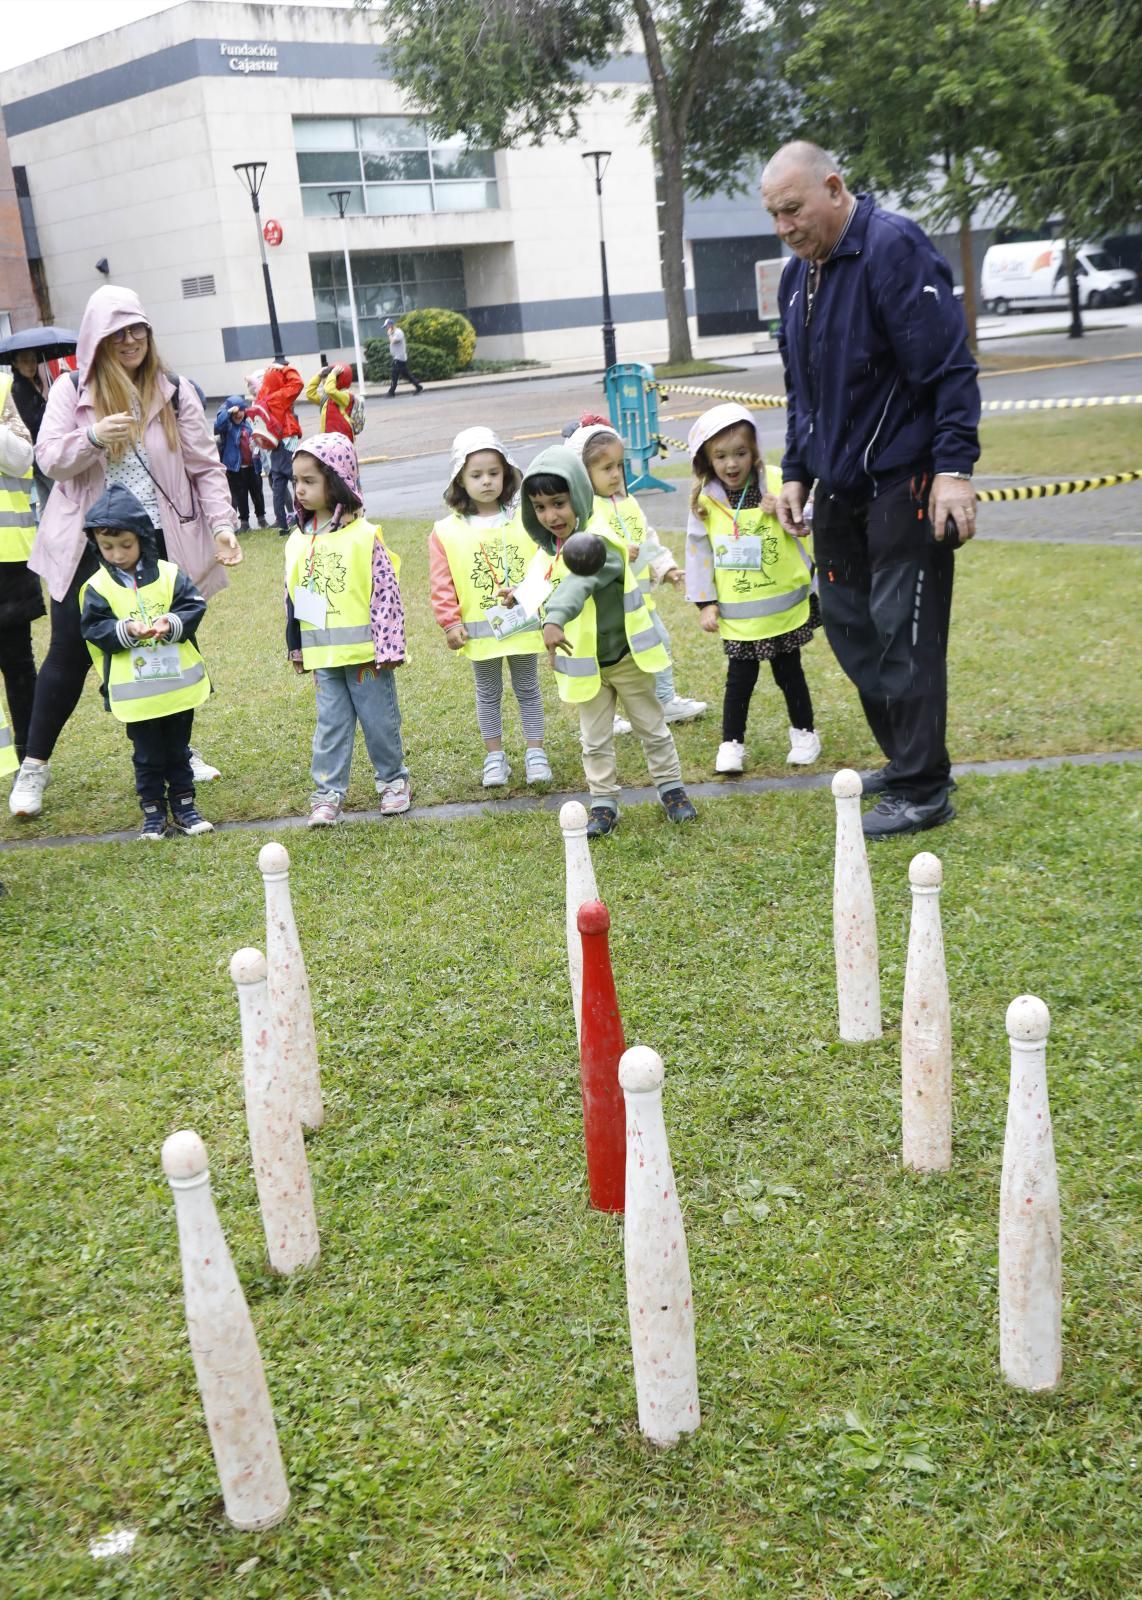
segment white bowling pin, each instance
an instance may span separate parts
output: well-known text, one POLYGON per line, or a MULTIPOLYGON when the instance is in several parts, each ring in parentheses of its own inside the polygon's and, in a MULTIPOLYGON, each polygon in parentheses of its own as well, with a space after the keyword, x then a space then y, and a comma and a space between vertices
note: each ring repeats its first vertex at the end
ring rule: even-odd
POLYGON ((1004 1379, 1017 1387, 1034 1391, 1054 1388, 1061 1378, 1061 1232, 1059 1195, 1046 1078, 1046 1042, 1050 1021, 1048 1007, 1037 997, 1026 995, 1015 999, 1007 1009, 1006 1026, 1010 1042, 1010 1084, 1001 1186, 999 1242, 1000 1360, 1004 1379))
POLYGON ((570 801, 561 806, 559 820, 563 835, 566 875, 566 936, 570 981, 577 1034, 581 1035, 583 968, 582 945, 577 922, 580 905, 599 899, 586 831, 588 818, 586 809, 580 802, 570 801))
POLYGON ((265 845, 258 855, 258 865, 264 881, 266 908, 266 952, 270 998, 281 1051, 303 1126, 312 1130, 321 1126, 324 1116, 313 1014, 306 970, 291 902, 288 851, 277 842, 265 845))
POLYGON ((860 812, 861 780, 858 772, 842 768, 831 781, 836 804, 836 832, 833 907, 834 942, 838 993, 839 1034, 842 1041, 859 1042, 882 1037, 876 914, 860 812))
POLYGON ((912 858, 909 874, 913 902, 904 986, 901 1035, 902 1137, 904 1166, 920 1171, 947 1171, 951 1166, 952 1068, 950 1010, 940 911, 942 865, 935 855, 924 852, 912 858))
POLYGON ((212 1200, 205 1147, 196 1132, 185 1130, 172 1134, 162 1146, 162 1165, 174 1196, 183 1279, 187 1325, 197 1380, 228 1518, 235 1527, 248 1532, 272 1527, 286 1515, 290 1497, 259 1349, 249 1312, 212 1200))
POLYGON ((233 956, 229 971, 238 991, 243 1051, 245 1103, 255 1179, 271 1267, 283 1275, 316 1262, 319 1255, 318 1233, 303 1136, 278 1047, 269 1000, 265 957, 254 949, 241 949, 233 956))
POLYGON ((625 1099, 627 1134, 624 1245, 628 1307, 640 1431, 655 1444, 673 1445, 682 1433, 696 1430, 700 1422, 692 1297, 686 1240, 669 1152, 662 1107, 663 1062, 654 1050, 636 1046, 623 1053, 618 1073, 625 1099))

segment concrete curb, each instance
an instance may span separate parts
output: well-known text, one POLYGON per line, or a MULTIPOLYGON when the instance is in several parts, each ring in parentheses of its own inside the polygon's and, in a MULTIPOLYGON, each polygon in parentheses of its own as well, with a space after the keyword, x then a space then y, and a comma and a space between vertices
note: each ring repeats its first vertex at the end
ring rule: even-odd
MULTIPOLYGON (((448 822, 482 816, 557 810, 568 800, 586 798, 581 791, 565 791, 500 800, 435 803, 407 813, 411 821, 448 822)), ((1038 770, 1054 770, 1065 766, 1094 767, 1142 763, 1142 750, 972 762, 953 765, 954 777, 1017 775, 1038 770)), ((740 778, 686 785, 691 798, 714 800, 736 795, 807 791, 830 787, 833 771, 778 777, 740 778)), ((104 833, 0 841, 0 855, 31 850, 138 841, 136 829, 104 833)), ((215 832, 277 832, 306 826, 303 815, 273 819, 243 820, 216 823, 215 832)), ((383 821, 390 826, 396 819, 385 817, 376 808, 345 813, 342 820, 346 824, 383 821)), ((624 790, 622 806, 658 802, 656 789, 644 787, 624 790)))

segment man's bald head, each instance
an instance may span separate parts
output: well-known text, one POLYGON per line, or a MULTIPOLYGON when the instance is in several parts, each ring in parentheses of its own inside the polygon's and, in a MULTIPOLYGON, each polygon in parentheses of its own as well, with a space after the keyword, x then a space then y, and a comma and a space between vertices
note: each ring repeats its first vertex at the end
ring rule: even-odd
POLYGON ((765 206, 773 217, 778 237, 803 259, 822 260, 828 256, 843 231, 853 203, 843 179, 828 152, 810 141, 793 141, 780 147, 770 159, 762 174, 762 195, 765 206))

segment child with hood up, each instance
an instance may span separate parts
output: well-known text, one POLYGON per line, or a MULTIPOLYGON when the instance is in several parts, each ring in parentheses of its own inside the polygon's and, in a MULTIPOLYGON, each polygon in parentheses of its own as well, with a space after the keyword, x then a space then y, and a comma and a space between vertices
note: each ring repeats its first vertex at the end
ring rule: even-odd
POLYGON ((591 797, 588 836, 608 836, 618 825, 620 792, 614 742, 614 710, 619 699, 643 748, 666 815, 675 824, 695 819, 697 814, 682 784, 679 757, 654 688, 654 674, 669 664, 669 657, 656 632, 631 569, 626 541, 615 537, 604 514, 596 512, 591 482, 578 454, 564 446, 554 446, 539 453, 524 476, 522 510, 523 525, 535 544, 551 558, 546 577, 552 586, 543 606, 543 637, 562 700, 578 705, 584 768, 591 797), (563 558, 563 543, 579 530, 600 536, 606 549, 602 568, 588 575, 572 573, 563 558))
POLYGON ((436 522, 429 536, 430 597, 433 611, 449 649, 469 658, 474 673, 477 723, 485 745, 482 785, 489 788, 506 786, 512 773, 503 746, 503 663, 507 661, 525 738, 525 777, 528 784, 549 782, 553 776, 544 748, 544 713, 536 660, 544 648, 539 620, 514 604, 513 592, 537 554, 523 528, 517 507, 521 473, 493 430, 474 426, 456 435, 452 446, 449 483, 442 496, 451 513, 436 522))
POLYGON ((814 728, 813 707, 799 652, 822 622, 815 592, 815 569, 805 543, 785 533, 775 514, 781 471, 764 466, 760 435, 751 413, 734 402, 710 407, 692 426, 688 440, 693 470, 686 553, 686 597, 698 605, 702 630, 720 633, 728 660, 721 741, 714 765, 718 774, 739 774, 744 770, 747 717, 762 661, 769 661, 775 682, 784 695, 789 719, 790 764, 810 764, 819 758, 822 744, 814 728))
POLYGON ((354 403, 352 368, 347 364, 342 363, 323 367, 309 380, 305 390, 305 397, 319 407, 319 433, 325 434, 340 433, 352 440, 355 436, 352 418, 354 403))
POLYGON ((258 527, 263 529, 267 526, 261 472, 261 456, 253 437, 253 426, 247 412, 247 402, 245 396, 233 394, 225 399, 215 417, 214 432, 220 458, 227 475, 232 502, 239 518, 238 533, 250 531, 250 503, 252 499, 258 527))
POLYGON ((143 815, 141 840, 161 841, 170 829, 179 834, 198 835, 214 830, 196 809, 190 745, 194 711, 212 692, 204 663, 194 640, 207 603, 191 580, 174 563, 158 558, 156 530, 140 500, 128 489, 114 484, 90 507, 83 526, 97 555, 98 568, 79 591, 81 633, 100 676, 105 708, 126 725, 133 748, 136 789, 143 815))
POLYGON ((336 433, 304 438, 292 456, 297 524, 285 549, 287 651, 296 671, 314 673, 317 708, 311 771, 314 789, 307 825, 332 826, 340 820, 349 782, 356 729, 359 723, 374 770, 382 817, 397 815, 411 808, 411 790, 403 750, 394 669, 405 660, 404 612, 398 584, 399 561, 385 546, 382 530, 364 517, 356 453, 350 440, 336 433))

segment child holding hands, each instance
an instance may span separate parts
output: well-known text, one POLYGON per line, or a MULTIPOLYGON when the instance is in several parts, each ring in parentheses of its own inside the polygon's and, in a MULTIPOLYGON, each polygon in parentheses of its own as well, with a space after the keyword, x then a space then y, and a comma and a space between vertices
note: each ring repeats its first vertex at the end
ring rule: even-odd
POLYGON ((460 432, 452 443, 449 482, 443 497, 451 515, 436 522, 429 536, 430 595, 433 611, 449 649, 466 657, 473 666, 478 727, 485 745, 482 784, 487 788, 506 786, 512 773, 502 743, 503 662, 507 661, 525 738, 525 776, 528 784, 549 782, 553 774, 544 749, 544 714, 538 674, 538 656, 544 649, 539 619, 515 604, 514 592, 536 554, 516 511, 521 474, 494 431, 476 426, 460 432))
POLYGON ((728 660, 722 736, 714 767, 719 774, 738 774, 744 770, 746 729, 750 702, 762 662, 767 660, 788 707, 790 748, 787 763, 811 764, 822 752, 799 652, 822 622, 814 589, 814 569, 803 543, 786 534, 774 514, 782 477, 778 469, 764 467, 759 431, 750 412, 733 402, 708 409, 692 426, 688 439, 693 471, 686 554, 686 596, 698 605, 702 630, 720 633, 728 660))
POLYGON ((298 445, 292 464, 297 523, 285 550, 287 650, 297 672, 314 672, 317 707, 311 770, 314 787, 308 826, 330 826, 339 822, 348 788, 356 729, 359 722, 374 769, 382 817, 404 813, 412 805, 409 777, 404 758, 394 669, 405 660, 404 612, 397 580, 398 560, 385 547, 382 530, 363 517, 356 452, 350 440, 339 433, 310 436, 298 445))

